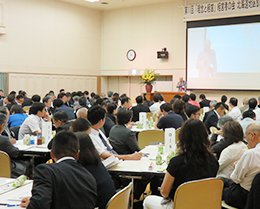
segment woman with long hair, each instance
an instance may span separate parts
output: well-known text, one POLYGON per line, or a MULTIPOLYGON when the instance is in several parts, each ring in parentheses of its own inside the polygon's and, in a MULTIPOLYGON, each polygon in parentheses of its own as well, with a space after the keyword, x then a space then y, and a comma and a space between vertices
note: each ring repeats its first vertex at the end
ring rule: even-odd
POLYGON ((92 142, 91 139, 87 133, 83 132, 78 132, 76 133, 75 133, 79 140, 80 148, 80 153, 79 157, 78 162, 86 168, 93 176, 96 180, 97 186, 97 206, 101 209, 105 209, 107 204, 110 199, 116 192, 114 184, 112 179, 110 175, 102 163, 100 159, 99 155, 92 142))
POLYGON ((167 168, 165 176, 163 182, 161 186, 161 193, 162 197, 156 196, 149 196, 145 199, 144 204, 144 209, 163 209, 172 208, 173 203, 172 202, 176 189, 182 184, 189 181, 202 179, 206 178, 215 177, 217 173, 219 165, 217 160, 214 156, 210 151, 209 147, 210 143, 208 139, 207 131, 205 125, 199 120, 191 119, 186 121, 180 130, 179 141, 180 154, 172 158, 167 168))

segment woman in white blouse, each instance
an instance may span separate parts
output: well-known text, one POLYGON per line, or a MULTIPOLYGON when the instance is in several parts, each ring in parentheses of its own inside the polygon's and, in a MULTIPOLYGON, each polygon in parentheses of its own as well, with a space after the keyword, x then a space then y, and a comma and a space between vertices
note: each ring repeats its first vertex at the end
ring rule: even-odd
POLYGON ((247 150, 247 146, 243 140, 243 130, 241 126, 238 122, 234 121, 230 121, 226 123, 225 124, 222 129, 225 140, 229 141, 230 145, 224 149, 221 153, 219 160, 219 165, 218 176, 229 178, 235 167, 236 162, 239 160, 243 153, 247 150))

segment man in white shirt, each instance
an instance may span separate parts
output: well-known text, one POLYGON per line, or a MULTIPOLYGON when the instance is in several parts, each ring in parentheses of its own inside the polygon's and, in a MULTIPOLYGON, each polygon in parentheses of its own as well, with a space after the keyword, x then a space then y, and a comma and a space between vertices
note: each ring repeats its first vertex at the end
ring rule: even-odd
POLYGON ((241 118, 241 112, 238 106, 237 107, 238 102, 237 98, 233 97, 231 97, 229 103, 230 111, 226 114, 231 117, 235 120, 240 120, 241 118))
POLYGON ((46 115, 45 105, 44 104, 39 102, 34 102, 30 109, 30 114, 25 120, 21 126, 19 130, 19 134, 18 139, 21 140, 23 139, 26 134, 33 135, 37 135, 35 134, 41 133, 42 123, 43 119, 46 115))
POLYGON ((252 182, 256 174, 260 172, 260 124, 251 124, 247 127, 245 136, 247 140, 249 149, 244 153, 236 165, 234 170, 231 175, 232 182, 228 182, 224 180, 225 186, 224 184, 223 196, 223 200, 228 204, 234 207, 240 208, 244 208, 246 203, 248 193, 250 190, 252 182))
POLYGON ((165 103, 165 102, 161 94, 155 94, 153 97, 154 104, 149 107, 151 112, 154 114, 155 114, 160 111, 160 106, 165 103))
POLYGON ((249 125, 256 122, 255 119, 256 121, 256 115, 254 111, 252 110, 248 110, 246 111, 242 114, 242 118, 244 118, 239 122, 243 130, 244 134, 246 133, 246 130, 248 126, 249 125))
POLYGON ((105 109, 100 106, 92 106, 88 111, 88 115, 87 117, 91 124, 92 124, 91 129, 91 131, 89 135, 95 147, 99 154, 102 159, 105 159, 113 155, 118 158, 120 159, 127 160, 140 160, 142 156, 142 154, 138 152, 132 153, 134 154, 122 155, 118 155, 113 149, 105 135, 100 129, 102 128, 105 122, 105 116, 106 112, 105 109))

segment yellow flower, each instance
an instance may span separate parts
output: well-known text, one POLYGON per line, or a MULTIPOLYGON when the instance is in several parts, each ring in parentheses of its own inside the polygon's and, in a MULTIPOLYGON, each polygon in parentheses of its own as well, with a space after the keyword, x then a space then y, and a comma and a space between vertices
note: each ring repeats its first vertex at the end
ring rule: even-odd
POLYGON ((145 70, 145 71, 141 77, 141 79, 142 79, 144 83, 151 83, 155 81, 158 75, 158 74, 155 73, 154 70, 150 70, 149 69, 145 70))

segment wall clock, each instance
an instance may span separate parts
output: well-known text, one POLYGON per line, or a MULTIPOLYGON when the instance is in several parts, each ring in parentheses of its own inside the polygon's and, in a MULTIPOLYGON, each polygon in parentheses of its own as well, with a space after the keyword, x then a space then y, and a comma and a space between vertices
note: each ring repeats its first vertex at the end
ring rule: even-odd
POLYGON ((127 58, 129 61, 133 61, 136 57, 136 52, 132 49, 130 49, 127 53, 127 58))

